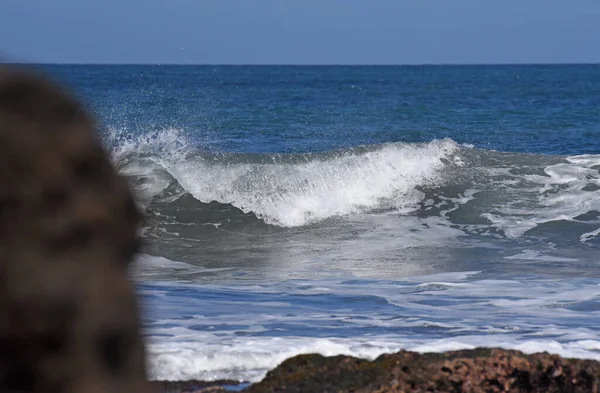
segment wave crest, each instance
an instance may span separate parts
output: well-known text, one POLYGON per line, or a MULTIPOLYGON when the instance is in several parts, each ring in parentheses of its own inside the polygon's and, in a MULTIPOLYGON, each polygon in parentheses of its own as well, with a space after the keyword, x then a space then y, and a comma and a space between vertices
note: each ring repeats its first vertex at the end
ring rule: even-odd
POLYGON ((418 188, 443 181, 443 171, 460 147, 450 139, 421 144, 394 143, 320 154, 288 155, 264 155, 212 154, 196 152, 180 130, 170 129, 163 132, 117 141, 112 153, 123 174, 144 179, 138 186, 141 201, 146 203, 167 187, 172 179, 201 203, 215 202, 234 205, 245 213, 253 213, 269 224, 290 227, 306 225, 332 217, 367 212, 377 209, 392 209, 405 212, 416 210, 424 195, 418 188))

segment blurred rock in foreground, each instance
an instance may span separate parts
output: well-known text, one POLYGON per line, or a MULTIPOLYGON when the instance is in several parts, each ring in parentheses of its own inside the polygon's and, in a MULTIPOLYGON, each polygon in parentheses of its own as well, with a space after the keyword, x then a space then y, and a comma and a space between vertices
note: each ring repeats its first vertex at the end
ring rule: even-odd
POLYGON ((0 65, 0 392, 39 392, 134 393, 147 391, 143 346, 135 294, 127 273, 128 265, 136 249, 136 229, 138 213, 125 181, 117 175, 95 134, 94 124, 76 101, 40 77, 0 65))

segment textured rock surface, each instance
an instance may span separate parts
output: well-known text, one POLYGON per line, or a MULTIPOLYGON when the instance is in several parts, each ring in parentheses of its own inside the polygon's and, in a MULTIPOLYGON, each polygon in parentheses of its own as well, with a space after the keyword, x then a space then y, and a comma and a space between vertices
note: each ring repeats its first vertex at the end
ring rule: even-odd
POLYGON ((600 384, 600 362, 574 359, 565 359, 555 355, 544 354, 526 355, 520 352, 495 349, 477 349, 439 354, 419 354, 411 352, 401 352, 390 355, 383 355, 372 362, 345 356, 325 357, 318 355, 302 355, 287 360, 268 374, 263 381, 244 391, 251 393, 290 392, 323 392, 388 393, 411 392, 545 392, 598 392, 600 384))
POLYGON ((94 133, 94 125, 77 103, 54 86, 37 77, 2 66, 0 70, 0 392, 147 392, 144 358, 136 301, 132 286, 127 276, 127 266, 136 248, 135 232, 138 219, 138 213, 125 182, 117 175, 94 133))

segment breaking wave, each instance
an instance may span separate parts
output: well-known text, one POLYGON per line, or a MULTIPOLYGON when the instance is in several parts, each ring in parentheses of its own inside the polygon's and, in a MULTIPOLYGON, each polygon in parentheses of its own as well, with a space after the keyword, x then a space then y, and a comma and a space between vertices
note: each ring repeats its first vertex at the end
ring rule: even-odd
POLYGON ((231 220, 232 216, 246 217, 279 227, 296 227, 314 224, 333 217, 383 213, 439 215, 464 224, 494 229, 508 237, 519 237, 531 230, 547 223, 559 221, 584 226, 579 238, 584 243, 597 238, 600 212, 600 155, 565 157, 489 151, 461 145, 450 139, 436 140, 426 143, 389 143, 321 153, 299 154, 251 154, 207 152, 189 141, 182 130, 168 129, 135 137, 114 130, 108 138, 114 160, 121 173, 130 178, 142 207, 158 210, 177 207, 203 220, 202 211, 211 210, 211 222, 217 226, 231 220))

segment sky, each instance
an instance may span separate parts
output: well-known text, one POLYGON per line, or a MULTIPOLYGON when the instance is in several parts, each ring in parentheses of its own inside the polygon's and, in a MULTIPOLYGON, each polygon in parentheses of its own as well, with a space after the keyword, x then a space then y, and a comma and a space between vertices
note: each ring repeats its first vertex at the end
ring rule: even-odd
POLYGON ((473 64, 536 63, 600 63, 600 0, 270 0, 0 0, 0 55, 5 61, 55 63, 242 64, 473 64))

